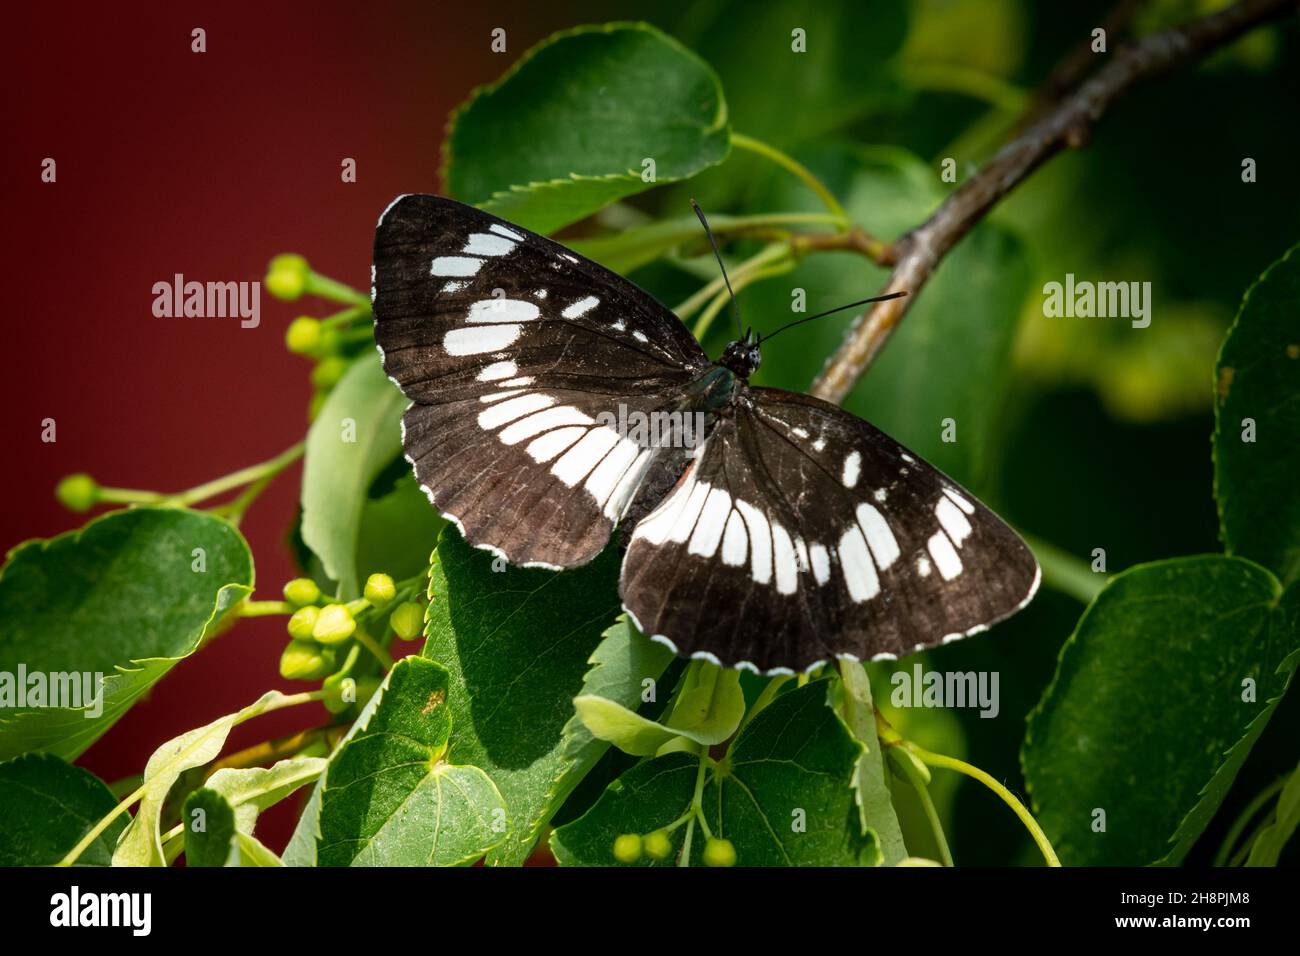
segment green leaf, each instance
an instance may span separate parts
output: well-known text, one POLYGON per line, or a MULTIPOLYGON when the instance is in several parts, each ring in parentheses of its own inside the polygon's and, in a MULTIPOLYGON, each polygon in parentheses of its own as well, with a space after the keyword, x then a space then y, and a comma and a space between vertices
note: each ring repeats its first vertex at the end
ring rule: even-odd
POLYGON ((194 652, 227 613, 253 590, 253 559, 241 534, 223 519, 182 509, 137 508, 105 514, 80 529, 51 539, 26 542, 13 550, 0 573, 0 760, 37 749, 72 760, 83 752, 178 661, 194 652), (63 706, 21 706, 18 694, 18 674, 40 674, 50 690, 43 703, 50 704, 57 686, 63 706))
POLYGON ((383 372, 378 355, 370 352, 354 362, 328 397, 308 432, 303 470, 301 534, 304 542, 321 560, 326 574, 340 585, 340 597, 349 601, 360 595, 356 560, 362 517, 369 500, 367 494, 372 482, 401 452, 400 417, 409 403, 383 372))
POLYGON ((580 695, 574 699, 575 714, 594 738, 611 743, 626 753, 636 756, 647 756, 655 754, 663 745, 679 735, 657 722, 641 716, 623 705, 596 695, 580 695))
POLYGON ((1030 719, 1021 756, 1025 777, 1044 829, 1066 865, 1138 865, 1179 863, 1208 823, 1289 684, 1300 648, 1300 586, 1283 591, 1275 578, 1263 568, 1242 559, 1215 555, 1173 559, 1140 566, 1115 576, 1084 613, 1061 653, 1056 676, 1030 719), (1093 831, 1101 810, 1105 812, 1105 832, 1093 831))
POLYGON ((869 5, 852 0, 823 0, 815 5, 793 0, 731 0, 699 6, 683 26, 683 35, 724 79, 735 129, 776 145, 789 145, 824 134, 896 98, 895 87, 889 80, 890 58, 900 47, 907 33, 907 5, 901 0, 877 0, 869 5), (804 30, 805 51, 793 49, 795 28, 804 30))
POLYGON ((219 755, 232 728, 249 719, 284 705, 288 698, 276 691, 271 691, 249 706, 172 739, 157 749, 146 764, 142 784, 145 789, 135 816, 122 834, 113 856, 113 865, 138 866, 166 866, 166 860, 161 840, 160 819, 168 793, 184 772, 207 764, 219 755))
MULTIPOLYGON (((906 319, 843 406, 876 425, 959 482, 979 492, 988 479, 998 451, 999 414, 1010 367, 1012 346, 1030 275, 1022 243, 994 222, 983 222, 958 244, 915 298, 906 319), (953 419, 956 441, 944 441, 944 419, 953 419)), ((829 147, 802 157, 842 200, 851 218, 882 238, 890 240, 926 218, 943 195, 936 173, 909 153, 897 149, 829 147)), ((878 293, 887 272, 853 253, 811 255, 795 271, 746 290, 750 320, 766 332, 798 316, 791 312, 793 289, 807 290, 807 315, 878 293)), ((851 313, 807 324, 786 334, 786 348, 768 348, 758 380, 803 392, 844 337, 851 313)), ((816 210, 817 202, 800 183, 782 175, 767 201, 776 209, 816 210)))
POLYGON ((221 867, 238 864, 240 851, 234 811, 230 804, 220 793, 205 787, 193 791, 185 800, 182 814, 186 867, 221 867))
MULTIPOLYGON (((33 753, 0 764, 0 818, 6 822, 0 829, 0 867, 48 866, 59 862, 105 816, 115 808, 117 801, 107 786, 89 771, 68 764, 54 755, 33 753)), ((111 823, 82 854, 76 865, 108 866, 111 861, 112 848, 127 820, 119 818, 111 823)))
POLYGON ((745 701, 740 680, 740 670, 723 668, 703 660, 693 660, 688 666, 669 710, 662 719, 662 723, 675 732, 699 743, 711 746, 727 740, 737 730, 745 710, 745 701))
POLYGON ((399 581, 422 572, 428 567, 429 557, 446 522, 429 501, 410 473, 404 459, 399 459, 407 472, 396 484, 392 491, 380 497, 367 499, 362 509, 356 554, 357 582, 364 582, 370 573, 386 572, 399 581))
POLYGON ((431 574, 428 637, 421 655, 444 664, 450 672, 449 703, 455 716, 449 760, 485 769, 500 791, 508 809, 510 830, 505 841, 488 855, 489 864, 518 865, 528 856, 550 814, 557 808, 556 797, 571 790, 573 774, 590 768, 566 756, 566 727, 574 716, 573 698, 582 692, 590 658, 608 624, 620 611, 616 589, 621 557, 613 545, 585 567, 559 573, 496 565, 490 553, 469 547, 451 526, 442 535, 431 574))
POLYGON ((501 796, 489 777, 479 768, 448 763, 448 746, 453 723, 446 669, 426 659, 411 657, 398 662, 386 678, 376 707, 355 735, 331 761, 321 799, 318 863, 323 866, 451 866, 472 863, 505 837, 507 816, 501 796))
POLYGON ((726 106, 718 79, 704 62, 667 35, 646 24, 616 23, 559 32, 526 53, 497 83, 480 89, 451 118, 444 161, 444 178, 454 196, 539 232, 547 233, 592 214, 608 204, 659 184, 684 179, 724 159, 730 146, 726 106), (642 179, 645 159, 655 161, 654 180, 642 179))
POLYGON ((1246 865, 1253 867, 1269 867, 1277 865, 1282 852, 1300 824, 1300 769, 1296 769, 1290 776, 1279 797, 1273 816, 1273 820, 1260 830, 1251 848, 1246 865))
POLYGON ((244 867, 263 868, 284 866, 283 861, 272 851, 251 835, 240 832, 237 836, 239 851, 239 866, 244 867))
POLYGON ((1248 292, 1219 354, 1214 448, 1216 493, 1222 537, 1229 553, 1254 560, 1273 570, 1286 585, 1300 578, 1300 400, 1300 258, 1299 245, 1270 267, 1248 292), (1253 431, 1253 441, 1244 440, 1248 429, 1253 431))
POLYGON ((827 704, 827 681, 817 681, 778 696, 745 726, 705 791, 703 804, 713 832, 734 842, 740 866, 850 866, 878 864, 882 858, 875 834, 864 826, 853 785, 864 748, 827 704))
MULTIPOLYGON (((819 681, 778 696, 743 728, 721 763, 708 762, 701 804, 713 834, 732 840, 742 866, 852 866, 879 863, 880 854, 874 834, 863 827, 852 784, 863 749, 826 702, 827 682, 819 681)), ((666 827, 683 815, 692 803, 701 757, 675 751, 637 765, 611 784, 587 814, 555 831, 550 842, 557 859, 564 865, 613 865, 613 840, 622 833, 647 833, 666 827)), ((670 865, 683 848, 687 823, 670 834, 674 852, 668 861, 640 860, 641 865, 670 865)), ((699 828, 694 826, 691 863, 696 863, 704 841, 699 828)))
POLYGON ((652 755, 672 740, 682 736, 706 747, 722 743, 734 733, 744 714, 745 702, 738 671, 721 667, 698 659, 690 663, 667 713, 659 723, 644 717, 628 707, 598 695, 580 695, 574 699, 575 713, 594 737, 611 743, 628 754, 639 756, 652 755))
POLYGON ((864 666, 858 662, 841 661, 841 681, 839 687, 839 712, 854 738, 863 745, 864 751, 858 762, 853 784, 863 827, 873 830, 877 835, 885 866, 894 866, 908 855, 886 778, 881 745, 877 735, 874 706, 870 682, 864 666))
MULTIPOLYGON (((612 853, 614 838, 625 833, 644 834, 663 828, 684 814, 691 805, 701 758, 690 754, 675 752, 636 765, 610 784, 595 805, 579 819, 555 829, 550 837, 550 848, 562 866, 610 866, 616 863, 612 853)), ((686 828, 684 824, 669 834, 673 850, 666 860, 658 861, 642 856, 639 866, 674 866, 683 847, 686 828)))
MULTIPOLYGON (((604 632, 599 643, 587 661, 590 668, 584 676, 580 699, 600 698, 625 708, 634 708, 641 702, 646 691, 653 690, 657 696, 657 682, 674 658, 673 653, 663 644, 649 640, 623 614, 618 621, 604 632)), ((579 714, 575 713, 563 730, 564 754, 575 766, 566 776, 568 783, 573 786, 607 749, 605 741, 594 737, 579 714)))
POLYGON ((205 786, 225 798, 233 808, 239 832, 251 835, 261 812, 284 799, 300 788, 318 779, 324 772, 328 762, 324 757, 294 757, 279 761, 269 768, 224 768, 215 772, 206 780, 205 786))

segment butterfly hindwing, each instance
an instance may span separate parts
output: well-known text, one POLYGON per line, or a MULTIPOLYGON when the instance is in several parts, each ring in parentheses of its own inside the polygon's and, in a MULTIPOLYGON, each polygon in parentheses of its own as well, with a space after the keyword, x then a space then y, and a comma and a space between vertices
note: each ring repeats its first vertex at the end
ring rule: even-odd
POLYGON ((674 315, 632 283, 549 240, 473 208, 434 196, 405 196, 395 202, 379 220, 374 253, 375 334, 387 373, 413 402, 403 418, 405 452, 435 506, 458 523, 468 542, 503 553, 512 563, 567 567, 583 563, 599 552, 656 456, 597 420, 603 412, 650 413, 678 402, 682 389, 708 364, 702 350, 674 315))
POLYGON ((978 631, 1018 610, 1031 598, 1038 584, 1038 567, 1027 547, 998 517, 953 482, 872 426, 818 399, 773 389, 749 388, 738 399, 734 416, 720 421, 675 490, 635 530, 623 567, 621 587, 624 604, 646 634, 665 636, 684 654, 703 654, 727 665, 747 664, 761 670, 800 668, 844 654, 864 659, 901 656, 978 631))

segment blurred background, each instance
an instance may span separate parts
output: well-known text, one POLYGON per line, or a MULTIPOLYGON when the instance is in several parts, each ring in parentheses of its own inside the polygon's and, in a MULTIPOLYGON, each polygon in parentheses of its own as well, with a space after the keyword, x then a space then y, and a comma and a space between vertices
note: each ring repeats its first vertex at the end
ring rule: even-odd
MULTIPOLYGON (((313 303, 283 304, 263 295, 260 327, 242 330, 234 320, 154 318, 151 286, 178 273, 202 281, 259 280, 271 254, 300 251, 323 273, 365 289, 375 217, 397 193, 441 191, 439 153, 448 112, 555 29, 609 19, 646 19, 671 32, 718 69, 736 129, 794 153, 833 187, 858 222, 888 240, 921 220, 953 186, 938 176, 944 158, 955 159, 959 182, 1018 127, 1051 76, 1079 58, 1094 27, 1111 23, 1110 44, 1226 5, 1205 0, 1046 3, 1023 0, 884 0, 806 3, 734 0, 728 2, 420 4, 138 4, 127 10, 15 7, 4 35, 3 247, 15 298, 6 325, 3 432, 9 502, 0 515, 0 546, 52 535, 84 523, 53 501, 56 480, 78 470, 118 487, 182 489, 276 454, 303 435, 310 392, 306 364, 283 348, 284 326, 313 303), (785 57, 794 26, 810 36, 805 59, 785 57), (342 158, 357 160, 357 183, 339 181, 342 158), (40 182, 43 158, 57 159, 57 184, 40 182), (207 53, 190 52, 192 28, 207 30, 207 53), (42 419, 57 420, 58 443, 40 441, 42 419), (491 30, 507 30, 506 53, 491 52, 491 30)), ((949 257, 880 364, 847 404, 939 462, 1023 529, 1083 559, 1104 546, 1110 571, 1160 557, 1218 550, 1210 455, 1214 355, 1244 291, 1300 237, 1300 67, 1295 23, 1257 31, 1195 68, 1140 86, 1102 121, 1087 148, 1053 158, 949 257), (1004 330, 1011 360, 991 368, 976 445, 954 453, 919 433, 906 405, 969 358, 959 331, 985 322, 1004 330), (1151 281, 1154 321, 1142 331, 1121 320, 1045 320, 1041 287, 1068 274, 1096 281, 1151 281), (1242 183, 1241 162, 1256 160, 1257 182, 1242 183)), ((1077 600, 1046 590, 1028 611, 984 637, 934 653, 932 668, 1001 670, 1001 718, 913 710, 909 736, 975 762, 1020 791, 1017 751, 1024 724, 1082 607, 1077 600)), ((108 781, 136 773, 165 738, 245 704, 279 680, 282 620, 248 620, 175 670, 79 761, 108 781)), ((683 215, 688 194, 715 213, 818 207, 796 180, 744 155, 683 186, 655 190, 634 200, 627 214, 683 215)), ((807 288, 810 312, 875 293, 884 275, 852 255, 826 255, 740 297, 748 319, 761 330, 788 318, 791 287, 807 288)), ((981 790, 942 774, 936 789, 957 860, 970 864, 1032 860, 1019 825, 981 790)), ((271 597, 295 571, 286 539, 298 492, 296 470, 279 479, 242 524, 256 557, 260 597, 271 597)), ((845 330, 843 315, 787 335, 764 355, 766 381, 804 389, 845 330)), ((1284 704, 1243 772, 1241 794, 1294 765, 1298 707, 1284 704)), ((302 707, 236 730, 234 748, 323 721, 302 707)), ((633 276, 671 305, 699 286, 698 278, 661 264, 633 276)), ((292 808, 279 806, 258 831, 277 848, 292 825, 292 808)), ((705 345, 715 355, 727 337, 721 322, 705 345)))

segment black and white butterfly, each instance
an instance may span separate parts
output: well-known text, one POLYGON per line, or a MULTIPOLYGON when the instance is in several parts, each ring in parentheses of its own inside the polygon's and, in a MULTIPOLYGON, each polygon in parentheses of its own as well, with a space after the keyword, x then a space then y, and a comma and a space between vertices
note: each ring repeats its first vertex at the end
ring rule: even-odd
POLYGON ((633 283, 545 238, 461 203, 434 196, 408 195, 395 200, 378 220, 372 289, 376 336, 386 372, 412 402, 403 419, 403 443, 418 480, 436 508, 457 524, 467 541, 518 565, 561 570, 593 560, 618 526, 626 547, 619 586, 623 605, 640 630, 686 655, 769 673, 806 669, 835 657, 891 659, 981 631, 1027 604, 1038 586, 1039 569, 1028 547, 998 517, 950 480, 880 431, 829 403, 805 395, 747 384, 760 359, 757 341, 748 332, 713 363, 675 314, 633 283), (633 439, 609 423, 614 414, 682 412, 704 416, 703 440, 693 447, 667 447, 633 439))

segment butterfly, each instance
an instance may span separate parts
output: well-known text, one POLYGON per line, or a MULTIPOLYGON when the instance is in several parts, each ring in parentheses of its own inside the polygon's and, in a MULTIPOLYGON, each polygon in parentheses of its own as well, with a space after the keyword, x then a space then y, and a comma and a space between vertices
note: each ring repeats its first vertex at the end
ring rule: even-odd
POLYGON ((581 566, 604 550, 616 529, 625 549, 619 581, 622 605, 638 629, 680 654, 767 674, 806 670, 834 658, 892 659, 978 632, 1027 605, 1039 585, 1039 565, 1018 535, 964 489, 876 428, 835 406, 804 394, 747 384, 761 359, 760 340, 747 331, 713 362, 675 314, 630 281, 546 238, 462 203, 428 194, 398 197, 379 218, 375 241, 372 291, 375 336, 386 372, 412 403, 403 415, 403 449, 425 494, 470 543, 517 565, 557 570, 581 566), (626 425, 664 422, 657 431, 626 425))

